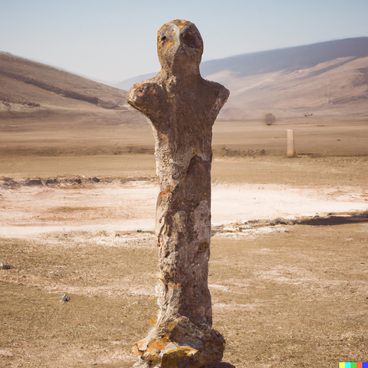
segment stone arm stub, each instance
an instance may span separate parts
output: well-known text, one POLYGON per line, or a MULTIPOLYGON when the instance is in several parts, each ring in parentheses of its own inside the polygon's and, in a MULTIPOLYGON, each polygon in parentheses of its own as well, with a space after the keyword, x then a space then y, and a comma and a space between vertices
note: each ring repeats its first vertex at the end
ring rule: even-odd
POLYGON ((162 113, 167 102, 166 92, 164 88, 160 85, 153 79, 151 79, 133 85, 129 92, 127 100, 129 104, 140 111, 150 119, 152 124, 156 127, 159 123, 162 113))
POLYGON ((217 93, 217 97, 213 107, 212 115, 213 121, 212 125, 214 123, 220 111, 228 99, 230 94, 229 90, 222 85, 216 82, 206 80, 207 83, 211 84, 212 89, 216 91, 217 93))

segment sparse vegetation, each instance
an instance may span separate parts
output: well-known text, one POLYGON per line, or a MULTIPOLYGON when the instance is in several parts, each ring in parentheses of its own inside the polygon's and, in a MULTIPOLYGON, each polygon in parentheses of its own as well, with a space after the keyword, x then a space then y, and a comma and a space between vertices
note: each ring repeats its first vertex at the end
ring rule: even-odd
POLYGON ((273 124, 276 120, 276 118, 274 114, 272 113, 265 113, 264 112, 263 117, 265 124, 269 126, 273 124))
POLYGON ((254 150, 248 149, 249 150, 227 148, 226 146, 223 146, 219 152, 218 151, 214 151, 215 155, 217 155, 217 154, 221 157, 251 157, 262 156, 266 155, 266 151, 263 149, 258 149, 254 150))

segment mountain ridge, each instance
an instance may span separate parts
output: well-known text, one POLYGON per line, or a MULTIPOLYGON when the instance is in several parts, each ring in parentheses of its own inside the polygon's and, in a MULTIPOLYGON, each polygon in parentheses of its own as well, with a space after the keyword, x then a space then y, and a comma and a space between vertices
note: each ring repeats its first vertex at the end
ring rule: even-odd
MULTIPOLYGON (((4 104, 18 103, 22 101, 22 97, 19 93, 21 90, 23 95, 23 104, 35 107, 40 107, 45 100, 41 98, 37 101, 37 96, 41 96, 38 89, 54 93, 62 98, 80 100, 105 109, 126 109, 126 91, 117 91, 117 89, 70 73, 38 62, 28 60, 5 52, 0 52, 0 79, 1 83, 0 100, 4 104)), ((44 93, 43 98, 47 98, 44 93)))
MULTIPOLYGON (((241 54, 223 58, 202 62, 200 66, 201 73, 204 78, 210 75, 226 70, 238 73, 239 76, 244 76, 262 74, 282 70, 294 71, 298 69, 313 67, 321 63, 333 60, 338 58, 351 56, 360 57, 368 56, 368 37, 357 37, 338 40, 326 41, 305 45, 241 54)), ((127 90, 129 90, 133 84, 154 77, 158 72, 145 74, 136 76, 115 84, 113 86, 127 90)))
MULTIPOLYGON (((244 119, 261 118, 263 113, 271 111, 281 117, 300 116, 308 111, 323 115, 332 115, 367 114, 368 86, 368 36, 329 41, 308 45, 243 54, 201 63, 201 72, 204 78, 217 81, 227 87, 231 92, 229 100, 220 113, 219 119, 244 119)), ((126 111, 121 117, 122 122, 135 122, 144 123, 144 118, 126 102, 127 91, 99 83, 41 63, 21 58, 5 52, 0 52, 0 113, 2 117, 28 116, 60 114, 83 114, 83 111, 92 109, 94 114, 104 114, 103 110, 126 111)), ((127 90, 135 83, 152 77, 157 73, 151 73, 127 79, 127 90)))

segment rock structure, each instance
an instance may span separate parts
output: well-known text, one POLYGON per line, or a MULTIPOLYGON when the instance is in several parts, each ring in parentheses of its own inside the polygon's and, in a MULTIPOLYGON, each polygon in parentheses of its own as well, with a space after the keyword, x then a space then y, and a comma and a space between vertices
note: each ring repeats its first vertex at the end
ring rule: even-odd
POLYGON ((133 349, 140 358, 135 367, 201 367, 221 361, 225 345, 225 341, 221 334, 212 328, 212 316, 211 297, 208 287, 208 263, 210 251, 211 211, 211 152, 212 126, 220 110, 228 99, 229 91, 220 84, 205 80, 200 76, 199 67, 203 50, 203 43, 200 33, 193 23, 183 20, 174 20, 162 26, 157 35, 158 54, 162 69, 156 77, 134 85, 129 92, 128 102, 147 116, 152 126, 155 138, 156 171, 160 179, 161 190, 158 196, 156 214, 156 225, 157 245, 159 249, 159 263, 158 284, 156 291, 159 306, 156 323, 145 338, 134 345, 133 349))
POLYGON ((296 155, 295 145, 294 138, 294 131, 292 130, 287 129, 287 157, 295 157, 296 155))

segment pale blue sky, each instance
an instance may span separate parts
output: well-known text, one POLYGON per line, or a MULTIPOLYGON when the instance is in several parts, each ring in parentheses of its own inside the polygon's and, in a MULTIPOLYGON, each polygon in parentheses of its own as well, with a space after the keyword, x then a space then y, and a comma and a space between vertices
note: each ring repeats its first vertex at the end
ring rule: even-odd
POLYGON ((210 60, 244 53, 302 45, 323 41, 362 36, 368 36, 368 0, 213 0, 209 1, 197 0, 167 1, 127 0, 0 0, 0 50, 58 67, 99 81, 110 82, 118 82, 134 76, 160 70, 156 52, 156 33, 162 24, 174 19, 185 19, 194 22, 202 34, 205 45, 203 60, 210 60))

